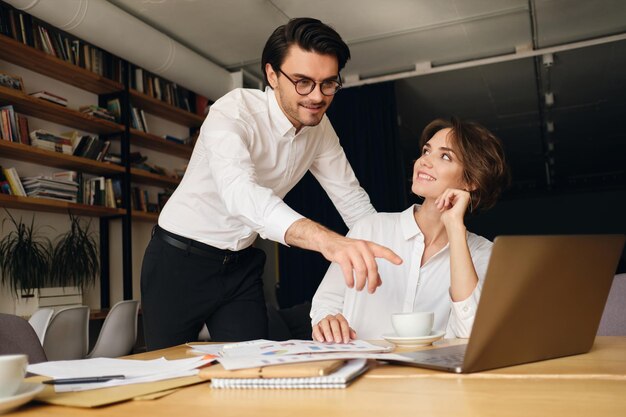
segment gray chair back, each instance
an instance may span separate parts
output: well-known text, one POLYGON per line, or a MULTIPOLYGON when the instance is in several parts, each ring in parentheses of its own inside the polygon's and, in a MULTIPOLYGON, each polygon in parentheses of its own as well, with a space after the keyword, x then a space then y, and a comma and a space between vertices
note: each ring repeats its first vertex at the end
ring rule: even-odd
POLYGON ((35 331, 36 332, 42 346, 44 341, 46 331, 54 313, 54 309, 50 308, 40 308, 30 317, 28 321, 35 331))
POLYGON ((600 323, 597 335, 604 336, 626 336, 626 273, 615 275, 600 323))
POLYGON ((136 341, 139 303, 136 299, 117 302, 111 309, 107 315, 93 349, 87 356, 88 358, 103 357, 108 357, 112 358, 127 355, 131 353, 136 341))
POLYGON ((0 313, 0 355, 11 354, 27 354, 29 363, 32 364, 47 361, 46 355, 40 343, 38 336, 28 321, 18 316, 0 313))
POLYGON ((89 307, 85 306, 74 306, 64 308, 57 311, 53 316, 48 327, 44 340, 43 347, 48 360, 65 360, 84 359, 88 350, 88 339, 89 307))

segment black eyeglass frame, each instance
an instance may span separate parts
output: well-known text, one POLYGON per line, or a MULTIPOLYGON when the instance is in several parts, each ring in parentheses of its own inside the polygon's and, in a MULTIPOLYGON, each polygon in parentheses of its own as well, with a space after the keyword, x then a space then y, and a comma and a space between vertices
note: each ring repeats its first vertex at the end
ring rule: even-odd
POLYGON ((320 90, 323 95, 329 97, 335 95, 342 87, 342 85, 339 74, 339 80, 326 80, 318 82, 309 78, 303 78, 298 80, 294 80, 290 77, 278 67, 278 71, 283 75, 293 84, 296 91, 298 95, 305 96, 311 94, 319 84, 320 86, 320 90), (312 86, 308 92, 302 94, 298 89, 298 85, 303 81, 313 82, 312 86), (332 94, 327 94, 324 92, 323 83, 332 83, 336 84, 336 88, 332 94))

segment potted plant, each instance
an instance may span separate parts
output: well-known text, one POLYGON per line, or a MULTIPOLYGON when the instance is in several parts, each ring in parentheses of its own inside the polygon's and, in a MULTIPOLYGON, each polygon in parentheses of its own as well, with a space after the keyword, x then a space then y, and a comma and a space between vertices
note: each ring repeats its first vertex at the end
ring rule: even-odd
MULTIPOLYGON (((36 300, 35 291, 49 283, 50 274, 51 244, 49 239, 40 235, 39 228, 35 227, 33 214, 30 224, 23 222, 21 216, 18 222, 9 211, 5 209, 9 217, 2 220, 2 232, 4 233, 5 222, 9 220, 14 229, 0 239, 0 268, 2 285, 8 286, 20 301, 20 297, 25 304, 34 304, 30 300, 36 300)), ((37 305, 25 307, 28 309, 36 309, 37 305)))
POLYGON ((90 229, 91 223, 91 219, 84 228, 80 221, 80 217, 70 214, 71 225, 69 230, 57 238, 54 247, 52 254, 51 271, 51 284, 63 287, 77 287, 82 290, 95 284, 97 278, 100 270, 98 248, 98 243, 95 237, 95 232, 90 229))

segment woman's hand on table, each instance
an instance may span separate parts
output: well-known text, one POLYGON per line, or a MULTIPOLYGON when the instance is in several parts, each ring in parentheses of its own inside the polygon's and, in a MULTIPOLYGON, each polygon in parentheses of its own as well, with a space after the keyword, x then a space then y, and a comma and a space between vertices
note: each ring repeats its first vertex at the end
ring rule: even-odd
POLYGON ((347 343, 351 340, 356 338, 356 332, 350 327, 348 322, 342 314, 335 315, 328 315, 312 327, 312 334, 313 340, 320 342, 341 343, 347 343))

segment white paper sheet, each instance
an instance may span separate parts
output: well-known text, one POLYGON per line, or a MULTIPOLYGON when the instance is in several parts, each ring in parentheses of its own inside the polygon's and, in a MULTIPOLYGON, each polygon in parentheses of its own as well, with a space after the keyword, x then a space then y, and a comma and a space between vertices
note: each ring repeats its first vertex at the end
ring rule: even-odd
POLYGON ((32 373, 51 377, 55 379, 66 378, 76 378, 115 375, 124 375, 126 379, 114 379, 101 383, 64 384, 54 386, 56 392, 80 391, 114 386, 157 381, 197 374, 198 368, 216 360, 213 356, 208 355, 204 356, 175 360, 169 360, 162 358, 151 360, 139 360, 104 358, 98 358, 78 360, 44 362, 28 366, 28 371, 32 373))
POLYGON ((392 350, 392 346, 380 346, 372 344, 362 340, 354 340, 347 343, 325 343, 307 340, 299 340, 273 341, 260 339, 254 341, 224 345, 222 356, 230 358, 239 357, 249 357, 256 356, 267 357, 297 355, 302 354, 343 353, 361 353, 384 352, 392 350))
POLYGON ((402 360, 403 356, 391 353, 368 353, 352 352, 338 353, 320 353, 292 355, 270 356, 223 357, 217 359, 222 365, 224 369, 231 370, 278 365, 326 360, 341 359, 355 359, 359 358, 366 359, 391 360, 402 360))

